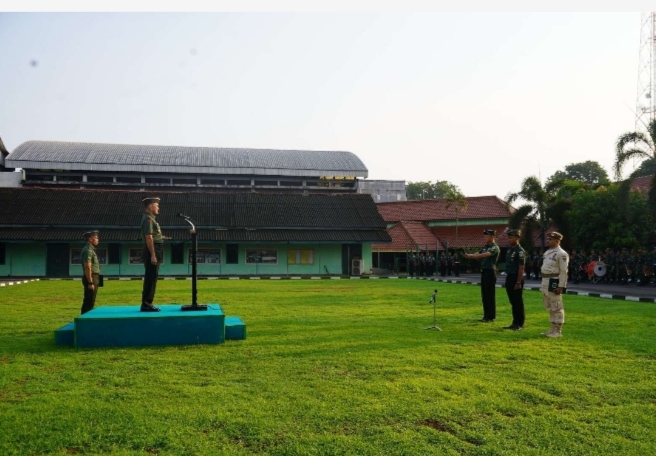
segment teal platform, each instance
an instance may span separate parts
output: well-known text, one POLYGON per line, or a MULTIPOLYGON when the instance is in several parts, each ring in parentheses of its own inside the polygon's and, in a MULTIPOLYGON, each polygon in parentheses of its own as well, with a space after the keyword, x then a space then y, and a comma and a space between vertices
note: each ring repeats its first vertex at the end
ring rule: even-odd
POLYGON ((225 318, 225 340, 246 340, 246 326, 240 317, 236 316, 230 316, 225 318))
POLYGON ((208 304, 208 311, 180 311, 181 304, 157 306, 161 308, 161 312, 140 312, 139 306, 121 306, 99 307, 75 318, 75 346, 79 348, 169 345, 200 344, 217 344, 225 341, 225 316, 219 304, 208 304))
POLYGON ((74 346, 74 332, 75 326, 73 322, 72 322, 60 328, 55 331, 55 344, 62 346, 74 346))

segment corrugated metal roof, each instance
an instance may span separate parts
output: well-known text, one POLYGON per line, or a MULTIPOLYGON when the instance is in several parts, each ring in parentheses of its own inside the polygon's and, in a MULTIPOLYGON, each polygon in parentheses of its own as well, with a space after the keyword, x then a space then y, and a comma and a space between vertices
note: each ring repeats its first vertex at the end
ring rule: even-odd
POLYGON ((159 221, 162 226, 181 227, 187 225, 176 214, 183 213, 190 216, 198 227, 249 228, 292 228, 385 230, 386 225, 369 195, 351 193, 340 195, 317 194, 301 195, 262 193, 204 193, 142 192, 24 188, 0 188, 0 226, 32 226, 133 227, 139 226, 143 210, 141 200, 147 196, 161 196, 159 221))
MULTIPOLYGON (((249 229, 237 230, 220 230, 208 228, 198 230, 198 242, 328 242, 384 242, 389 240, 389 236, 383 231, 371 230, 254 230, 249 229)), ((41 228, 0 228, 0 241, 38 241, 79 242, 83 244, 82 233, 87 230, 79 229, 41 228)), ((136 229, 102 229, 100 233, 101 243, 116 242, 141 242, 140 230, 136 229)), ((190 240, 189 230, 177 229, 168 230, 163 226, 163 234, 171 237, 173 243, 190 240)))
POLYGON ((368 171, 362 161, 354 153, 339 151, 318 151, 251 149, 175 146, 134 145, 45 141, 28 141, 18 146, 7 158, 7 166, 28 169, 50 169, 141 172, 274 175, 287 176, 341 176, 368 177, 368 171))

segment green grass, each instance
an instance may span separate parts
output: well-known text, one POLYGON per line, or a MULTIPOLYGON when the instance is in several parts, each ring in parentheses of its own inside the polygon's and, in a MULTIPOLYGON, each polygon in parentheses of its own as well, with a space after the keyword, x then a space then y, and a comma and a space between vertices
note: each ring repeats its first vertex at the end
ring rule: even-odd
MULTIPOLYGON (((392 280, 366 281, 199 281, 200 302, 220 302, 228 315, 240 315, 247 324, 248 339, 218 345, 78 350, 54 345, 53 330, 71 321, 80 311, 82 288, 78 282, 37 282, 0 289, 0 454, 114 454, 119 455, 264 454, 389 455, 396 454, 641 455, 656 454, 656 305, 572 296, 565 296, 566 320, 563 339, 548 339, 538 335, 550 326, 538 292, 526 291, 527 323, 523 332, 501 330, 512 319, 504 290, 498 289, 498 318, 495 324, 476 323, 482 312, 478 286, 438 283, 438 322, 443 332, 423 331, 432 321, 432 307, 427 303, 435 284, 421 281, 392 280)), ((100 290, 97 305, 131 304, 139 301, 141 282, 109 282, 100 290)), ((190 282, 163 281, 158 284, 157 303, 184 302, 190 295, 190 282)))

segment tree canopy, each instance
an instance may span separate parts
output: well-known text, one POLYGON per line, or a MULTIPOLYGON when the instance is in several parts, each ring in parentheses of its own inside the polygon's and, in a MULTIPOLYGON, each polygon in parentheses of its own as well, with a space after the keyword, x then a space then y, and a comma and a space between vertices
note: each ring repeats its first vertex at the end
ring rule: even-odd
POLYGON ((444 181, 436 181, 435 183, 429 182, 409 182, 406 186, 406 195, 408 200, 434 199, 441 198, 446 198, 451 194, 462 194, 461 190, 454 184, 446 180, 444 181))
POLYGON ((610 184, 610 180, 608 174, 604 168, 596 161, 589 160, 584 162, 568 164, 563 171, 556 171, 552 176, 548 178, 547 183, 554 183, 557 181, 565 181, 567 180, 576 181, 596 189, 600 185, 606 186, 610 184))

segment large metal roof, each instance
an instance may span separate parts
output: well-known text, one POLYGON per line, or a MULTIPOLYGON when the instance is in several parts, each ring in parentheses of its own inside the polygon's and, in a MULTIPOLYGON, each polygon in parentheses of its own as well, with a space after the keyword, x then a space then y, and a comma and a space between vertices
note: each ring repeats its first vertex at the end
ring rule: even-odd
POLYGON ((352 152, 222 148, 203 147, 137 145, 44 141, 28 141, 18 146, 6 159, 8 167, 31 169, 55 169, 89 171, 169 173, 236 174, 247 175, 269 175, 302 177, 319 176, 368 177, 368 170, 360 159, 352 152))

